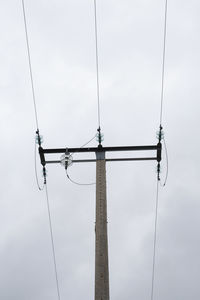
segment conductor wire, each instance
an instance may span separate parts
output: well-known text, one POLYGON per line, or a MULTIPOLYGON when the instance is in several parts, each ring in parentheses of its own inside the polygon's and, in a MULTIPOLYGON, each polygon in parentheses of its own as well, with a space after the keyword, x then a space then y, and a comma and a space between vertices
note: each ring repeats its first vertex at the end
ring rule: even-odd
POLYGON ((101 125, 100 110, 100 92, 99 75, 99 62, 98 45, 98 37, 97 20, 97 9, 96 0, 94 0, 94 17, 95 35, 95 45, 96 63, 96 77, 97 95, 98 113, 98 126, 100 129, 101 125))
POLYGON ((54 239, 52 225, 51 216, 49 200, 47 184, 46 182, 45 186, 46 198, 48 214, 49 224, 50 233, 52 248, 52 252, 54 267, 55 275, 56 285, 58 300, 60 300, 60 291, 58 277, 57 266, 55 250, 54 239))
POLYGON ((35 142, 34 153, 34 160, 35 174, 36 182, 39 190, 42 191, 44 189, 44 185, 45 185, 44 183, 42 187, 41 188, 39 181, 37 169, 37 165, 36 152, 36 147, 37 149, 36 144, 35 142))
POLYGON ((95 136, 94 136, 87 142, 80 147, 81 148, 85 147, 87 145, 91 142, 96 138, 96 133, 95 136))
POLYGON ((160 182, 160 184, 162 187, 166 187, 165 186, 167 182, 169 170, 169 165, 168 152, 166 142, 164 137, 163 139, 165 151, 166 163, 166 173, 165 178, 163 183, 160 182))
POLYGON ((32 68, 31 59, 30 49, 29 40, 27 24, 26 18, 26 14, 24 0, 22 0, 22 5, 23 15, 25 31, 26 41, 27 50, 28 58, 29 67, 30 77, 32 93, 33 102, 34 106, 35 117, 37 130, 39 130, 38 117, 36 103, 35 91, 34 84, 32 68))
POLYGON ((87 183, 80 183, 75 181, 71 179, 66 169, 66 174, 68 179, 73 183, 80 186, 89 186, 97 184, 95 183, 97 182, 87 183))
POLYGON ((160 125, 162 124, 163 112, 163 107, 164 93, 164 89, 165 73, 165 69, 166 51, 166 44, 167 26, 167 20, 168 4, 168 0, 166 0, 165 3, 165 9, 164 26, 164 30, 163 47, 162 64, 162 73, 161 78, 162 76, 161 83, 161 96, 160 113, 160 125))
POLYGON ((158 211, 159 193, 159 180, 157 180, 156 198, 155 213, 154 230, 153 250, 153 255, 152 270, 152 274, 151 291, 151 300, 155 299, 154 298, 155 277, 155 273, 156 257, 156 251, 157 239, 157 235, 158 217, 158 211))

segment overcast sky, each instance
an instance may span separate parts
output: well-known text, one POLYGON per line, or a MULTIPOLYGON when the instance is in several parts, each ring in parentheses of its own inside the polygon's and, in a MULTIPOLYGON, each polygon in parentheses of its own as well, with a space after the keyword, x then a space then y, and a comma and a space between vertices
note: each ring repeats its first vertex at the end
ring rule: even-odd
MULTIPOLYGON (((1 166, 0 231, 0 300, 57 300, 45 193, 38 191, 34 171, 34 143, 36 126, 32 98, 21 0, 0 0, 0 99, 1 166)), ((166 54, 166 75, 164 95, 163 122, 169 157, 169 176, 166 188, 160 188, 155 283, 155 300, 200 300, 200 233, 199 148, 200 106, 199 102, 200 92, 199 79, 200 61, 199 57, 200 49, 199 33, 200 29, 200 2, 196 0, 169 0, 166 54)), ((79 147, 94 136, 98 125, 96 91, 94 21, 93 0, 25 0, 40 132, 44 138, 44 147, 79 147)), ((159 124, 164 14, 165 0, 97 0, 97 8, 99 39, 99 54, 101 125, 105 138, 103 146, 129 145, 145 145, 157 143, 156 134, 159 124)), ((156 187, 156 162, 107 162, 107 187, 110 283, 110 298, 114 300, 150 300, 156 187)), ((67 180, 64 169, 58 165, 49 165, 48 170, 48 184, 59 279, 61 299, 94 299, 94 258, 95 186, 76 186, 67 180)), ((74 164, 68 172, 75 181, 86 183, 95 181, 95 164, 74 164)), ((165 155, 163 152, 162 175, 164 179, 166 168, 165 155)), ((39 177, 42 182, 40 165, 38 160, 39 177)), ((90 145, 97 145, 95 140, 90 145)))

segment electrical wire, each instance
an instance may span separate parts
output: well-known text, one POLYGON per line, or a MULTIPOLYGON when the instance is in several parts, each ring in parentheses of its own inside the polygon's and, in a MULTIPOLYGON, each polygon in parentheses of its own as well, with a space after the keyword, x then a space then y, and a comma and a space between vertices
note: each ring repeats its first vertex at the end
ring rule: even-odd
MULTIPOLYGON (((166 43, 167 29, 167 25, 168 7, 168 0, 165 0, 165 6, 164 21, 164 25, 163 44, 163 49, 162 62, 162 66, 161 85, 161 90, 160 109, 160 130, 162 130, 163 126, 162 127, 163 115, 163 111, 164 93, 165 75, 165 70, 166 52, 166 43)), ((165 150, 166 158, 166 167, 167 167, 165 179, 163 184, 160 183, 163 188, 166 184, 168 176, 168 170, 169 166, 167 148, 166 143, 164 138, 163 138, 165 150)))
MULTIPOLYGON (((29 42, 28 30, 26 17, 26 13, 24 0, 22 0, 22 7, 24 24, 26 41, 27 51, 28 61, 30 77, 31 86, 33 103, 35 116, 35 120, 38 133, 39 131, 39 129, 38 116, 36 102, 35 91, 33 75, 31 59, 30 47, 29 42)), ((36 153, 36 143, 35 145, 34 164, 35 169, 35 173, 36 181, 38 188, 40 191, 44 189, 44 184, 43 187, 40 186, 38 176, 37 170, 36 153)))
MULTIPOLYGON (((52 249, 53 262, 54 266, 55 275, 56 285, 58 300, 60 300, 60 294, 58 276, 56 259, 53 232, 52 225, 50 208, 49 201, 48 190, 46 181, 46 177, 43 183, 45 183, 43 187, 41 188, 39 183, 37 171, 36 150, 36 143, 35 145, 35 160, 34 158, 35 164, 35 172, 36 180, 39 190, 43 190, 45 185, 45 187, 48 215, 50 233, 52 249)), ((26 18, 26 14, 24 0, 22 0, 22 6, 24 23, 26 40, 27 50, 28 59, 30 76, 31 85, 33 102, 34 106, 35 118, 37 130, 37 131, 39 135, 39 129, 38 116, 36 102, 35 91, 34 84, 32 67, 29 40, 27 24, 26 18)))
POLYGON ((168 152, 166 143, 165 138, 163 138, 165 150, 166 162, 166 173, 163 185, 160 181, 160 185, 163 187, 166 185, 168 177, 169 169, 169 165, 168 152))
POLYGON ((98 45, 98 37, 97 20, 97 9, 96 0, 94 0, 94 18, 95 36, 95 45, 96 63, 96 78, 97 94, 98 112, 98 125, 99 129, 101 127, 100 104, 100 92, 99 75, 99 62, 98 45))
POLYGON ((24 0, 22 0, 22 5, 23 15, 25 31, 26 41, 27 51, 29 67, 30 77, 32 93, 33 102, 34 106, 35 118, 37 130, 39 130, 38 116, 36 103, 35 90, 34 85, 33 74, 31 60, 30 48, 29 41, 28 31, 26 18, 26 14, 24 0))
POLYGON ((153 249, 153 255, 152 270, 152 274, 151 291, 151 300, 155 299, 154 298, 155 275, 156 256, 156 252, 157 236, 158 217, 158 216, 159 192, 159 180, 157 180, 156 198, 155 213, 154 231, 153 249))
POLYGON ((36 154, 36 150, 37 146, 36 148, 36 142, 35 145, 34 150, 35 148, 34 153, 34 160, 35 174, 36 182, 39 190, 42 191, 44 188, 45 183, 44 185, 44 182, 42 187, 41 188, 39 181, 37 169, 37 163, 36 154))
MULTIPOLYGON (((168 0, 165 0, 165 5, 164 22, 164 26, 163 47, 162 64, 161 85, 161 89, 160 110, 160 133, 163 127, 162 124, 163 114, 163 110, 164 92, 165 74, 165 70, 166 50, 166 44, 167 26, 167 22, 168 4, 168 0)), ((157 243, 157 236, 158 218, 158 214, 159 194, 159 181, 160 183, 159 176, 158 177, 157 181, 156 196, 155 215, 154 230, 153 249, 152 270, 151 292, 151 300, 155 299, 154 298, 155 278, 156 257, 157 243)), ((166 143, 164 138, 164 142, 165 150, 166 155, 167 167, 166 175, 163 186, 165 186, 167 180, 168 174, 168 157, 166 143)))
POLYGON ((87 145, 96 138, 96 133, 95 136, 92 138, 87 142, 80 147, 81 148, 85 147, 87 145))
POLYGON ((165 10, 164 25, 164 29, 163 46, 162 64, 161 87, 161 96, 160 113, 160 125, 162 124, 163 110, 164 91, 164 87, 165 73, 165 69, 166 51, 166 44, 167 26, 167 20, 168 4, 168 0, 166 0, 165 3, 165 10))
POLYGON ((46 198, 48 214, 49 224, 50 233, 52 248, 52 253, 54 266, 55 276, 57 292, 58 300, 60 300, 60 291, 58 277, 57 264, 56 259, 55 248, 53 232, 52 225, 51 214, 49 200, 48 192, 47 183, 45 184, 46 198))
MULTIPOLYGON (((67 168, 66 170, 67 178, 73 183, 77 185, 84 186, 89 186, 97 184, 95 183, 97 182, 91 183, 80 183, 76 181, 72 180, 68 173, 67 168)), ((87 142, 80 147, 81 148, 82 148, 87 145, 96 138, 96 133, 95 136, 87 142)))
POLYGON ((80 186, 87 186, 96 185, 96 182, 92 183, 80 183, 75 181, 71 179, 66 169, 67 178, 73 183, 80 186))

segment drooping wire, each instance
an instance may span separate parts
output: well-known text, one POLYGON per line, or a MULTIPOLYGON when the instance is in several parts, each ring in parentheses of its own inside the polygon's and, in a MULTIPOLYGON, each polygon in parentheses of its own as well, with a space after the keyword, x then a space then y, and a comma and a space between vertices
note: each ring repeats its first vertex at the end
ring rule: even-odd
POLYGON ((87 142, 80 147, 81 148, 85 147, 87 145, 95 139, 97 135, 95 133, 95 136, 94 136, 87 142))
POLYGON ((165 69, 166 51, 166 45, 167 27, 167 20, 168 4, 168 0, 165 0, 165 10, 164 25, 164 29, 163 46, 162 64, 161 87, 161 96, 160 113, 160 125, 162 125, 163 111, 163 107, 164 93, 164 89, 165 73, 165 69))
POLYGON ((30 48, 29 41, 28 31, 26 17, 26 12, 25 7, 24 0, 22 0, 22 5, 23 15, 25 31, 26 41, 27 49, 28 61, 29 65, 30 79, 31 83, 32 95, 34 107, 35 117, 37 130, 39 130, 38 116, 37 111, 36 101, 35 92, 33 76, 31 60, 30 48))
POLYGON ((36 151, 37 147, 35 142, 35 145, 34 150, 35 148, 34 153, 34 159, 35 173, 36 182, 39 190, 42 191, 44 188, 45 185, 44 182, 42 188, 39 182, 38 174, 37 169, 37 162, 36 155, 36 151))
POLYGON ((159 190, 159 180, 157 180, 156 198, 155 213, 154 231, 153 249, 153 253, 152 270, 152 274, 151 291, 151 300, 155 299, 154 298, 154 291, 155 273, 156 257, 156 253, 157 235, 158 218, 158 214, 159 190))
POLYGON ((80 183, 71 179, 68 173, 67 168, 66 170, 66 174, 68 179, 73 183, 80 186, 87 186, 96 185, 96 182, 90 183, 80 183))
POLYGON ((168 177, 169 169, 168 153, 168 152, 166 143, 165 138, 163 138, 165 150, 166 162, 166 173, 165 178, 163 184, 162 184, 160 180, 160 185, 163 187, 166 185, 168 177))
POLYGON ((52 225, 51 214, 49 200, 47 184, 46 182, 45 186, 46 198, 48 214, 49 224, 50 233, 52 248, 52 252, 54 267, 55 275, 56 285, 58 300, 60 300, 60 291, 58 277, 57 264, 56 259, 55 248, 53 232, 52 225))
MULTIPOLYGON (((95 183, 97 182, 89 183, 82 183, 75 181, 72 179, 71 178, 68 173, 68 165, 65 166, 65 167, 67 178, 73 183, 77 185, 84 186, 89 186, 97 184, 95 183)), ((82 148, 87 145, 97 137, 97 134, 95 134, 95 136, 87 142, 80 147, 81 148, 82 148)))
POLYGON ((99 62, 98 45, 98 37, 97 20, 97 9, 96 0, 94 0, 94 18, 95 36, 95 47, 96 65, 96 79, 97 95, 98 113, 98 128, 101 128, 101 124, 100 107, 100 92, 99 75, 99 62))

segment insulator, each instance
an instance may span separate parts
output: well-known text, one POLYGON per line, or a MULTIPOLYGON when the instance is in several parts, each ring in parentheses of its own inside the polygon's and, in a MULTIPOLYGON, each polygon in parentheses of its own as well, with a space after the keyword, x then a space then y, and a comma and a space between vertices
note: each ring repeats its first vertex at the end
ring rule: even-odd
POLYGON ((162 173, 163 170, 160 164, 158 164, 155 169, 155 172, 158 173, 162 173))
POLYGON ((160 130, 156 132, 156 136, 158 140, 162 140, 164 137, 164 131, 162 130, 160 130))
POLYGON ((47 172, 46 168, 43 168, 42 173, 42 177, 47 177, 47 172))
POLYGON ((100 143, 103 141, 104 141, 104 134, 98 132, 96 135, 96 141, 100 143))
POLYGON ((43 137, 44 136, 40 135, 37 134, 35 138, 36 144, 40 145, 41 144, 43 143, 43 137))
POLYGON ((73 158, 72 155, 68 154, 70 153, 66 153, 62 155, 60 159, 60 163, 62 167, 63 166, 66 170, 69 166, 71 166, 73 162, 73 158))

